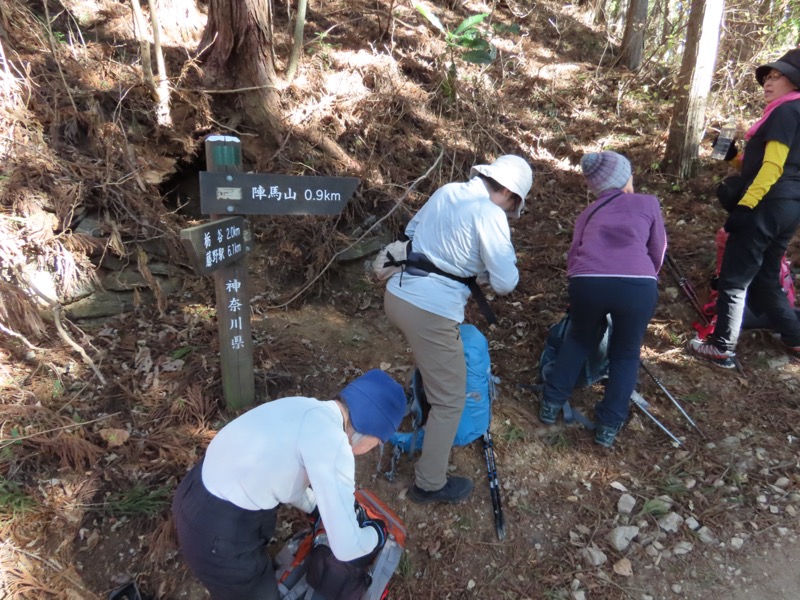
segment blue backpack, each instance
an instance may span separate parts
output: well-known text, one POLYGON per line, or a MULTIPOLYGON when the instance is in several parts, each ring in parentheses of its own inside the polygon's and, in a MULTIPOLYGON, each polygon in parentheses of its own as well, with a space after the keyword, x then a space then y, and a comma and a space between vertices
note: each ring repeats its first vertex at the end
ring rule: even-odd
MULTIPOLYGON (((610 334, 612 329, 611 317, 608 315, 605 322, 599 328, 597 332, 597 343, 593 351, 587 359, 576 383, 576 388, 588 387, 598 381, 608 378, 609 370, 608 347, 610 334)), ((562 319, 550 328, 539 363, 539 373, 541 382, 545 383, 554 366, 558 353, 568 333, 571 322, 570 316, 567 312, 562 319)))
MULTIPOLYGON (((454 446, 464 446, 481 437, 488 430, 491 416, 491 407, 495 393, 489 353, 489 346, 485 337, 475 326, 462 323, 459 327, 463 345, 467 369, 466 390, 466 401, 454 442, 454 446)), ((415 451, 421 450, 424 437, 424 427, 430 407, 423 388, 422 376, 419 369, 415 369, 412 377, 411 388, 408 393, 408 403, 407 414, 411 415, 411 432, 395 432, 388 440, 395 448, 390 472, 382 471, 391 478, 394 472, 394 463, 401 453, 413 455, 415 451)))

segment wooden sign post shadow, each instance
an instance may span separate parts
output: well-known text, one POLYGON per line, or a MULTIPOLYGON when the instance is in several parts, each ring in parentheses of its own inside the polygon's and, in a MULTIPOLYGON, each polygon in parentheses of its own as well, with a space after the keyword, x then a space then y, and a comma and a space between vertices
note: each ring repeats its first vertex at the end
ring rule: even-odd
POLYGON ((205 139, 207 171, 200 173, 201 212, 211 215, 212 222, 181 230, 181 237, 199 275, 213 273, 215 279, 216 301, 223 392, 227 406, 233 410, 251 406, 255 398, 255 385, 250 310, 251 293, 245 254, 251 250, 252 241, 248 224, 240 215, 338 215, 343 210, 360 181, 352 177, 315 177, 241 173, 241 144, 239 139, 231 136, 211 135, 205 139))

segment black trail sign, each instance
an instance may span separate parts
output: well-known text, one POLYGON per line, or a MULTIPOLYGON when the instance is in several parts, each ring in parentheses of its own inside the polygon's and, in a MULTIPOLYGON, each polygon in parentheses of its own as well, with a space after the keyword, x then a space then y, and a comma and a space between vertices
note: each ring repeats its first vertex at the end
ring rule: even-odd
POLYGON ((337 215, 341 213, 359 183, 359 179, 352 177, 332 177, 296 176, 205 171, 200 173, 200 187, 201 211, 205 214, 290 215, 337 215))
POLYGON ((242 216, 224 218, 181 230, 181 236, 184 247, 193 262, 196 273, 203 275, 209 274, 244 257, 245 253, 251 249, 251 233, 242 216))

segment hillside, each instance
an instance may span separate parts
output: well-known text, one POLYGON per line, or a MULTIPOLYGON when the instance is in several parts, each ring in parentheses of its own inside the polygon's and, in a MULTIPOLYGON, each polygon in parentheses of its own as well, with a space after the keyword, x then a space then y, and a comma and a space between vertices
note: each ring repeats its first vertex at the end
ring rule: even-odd
MULTIPOLYGON (((276 147, 249 123, 236 96, 206 82, 197 54, 205 12, 160 15, 172 104, 172 127, 158 125, 128 4, 101 0, 35 4, 9 0, 0 5, 0 158, 0 315, 4 333, 0 351, 0 598, 106 598, 111 590, 132 579, 151 598, 201 600, 206 594, 177 557, 169 510, 170 495, 219 428, 233 416, 222 404, 213 279, 194 275, 180 245, 179 230, 206 220, 200 213, 197 177, 205 165, 203 138, 220 133, 241 138, 246 171, 295 175, 358 176, 362 182, 341 217, 252 217, 254 248, 248 258, 258 401, 294 394, 328 398, 360 372, 379 366, 403 382, 413 366, 403 341, 382 315, 382 288, 365 278, 362 259, 329 262, 387 214, 374 233, 391 238, 439 185, 464 178, 472 165, 509 152, 529 157, 536 176, 525 214, 511 225, 522 281, 509 297, 491 299, 500 324, 489 329, 472 302, 467 316, 489 339, 500 390, 492 425, 509 539, 496 540, 482 450, 473 445, 453 451, 455 470, 476 480, 476 491, 464 506, 422 508, 404 499, 414 466, 405 458, 393 483, 376 474, 376 453, 358 459, 358 480, 397 510, 410 529, 409 544, 389 598, 628 599, 732 597, 736 585, 755 597, 790 598, 796 582, 758 575, 765 570, 791 576, 800 507, 797 424, 800 363, 788 359, 768 331, 747 332, 738 350, 744 373, 725 372, 687 358, 683 349, 696 316, 668 271, 661 276, 659 308, 648 330, 643 357, 660 382, 681 402, 700 428, 694 430, 644 371, 638 389, 684 446, 675 444, 635 410, 612 451, 603 451, 580 426, 541 427, 536 417, 539 401, 531 390, 548 327, 560 319, 566 304, 565 259, 575 218, 589 200, 578 166, 582 153, 611 148, 631 158, 636 189, 661 198, 671 253, 704 301, 716 258, 714 235, 725 219, 712 194, 726 167, 711 161, 705 140, 699 177, 683 183, 663 174, 660 164, 671 114, 675 68, 651 67, 634 74, 611 65, 617 42, 579 6, 550 3, 448 4, 434 10, 450 31, 471 14, 493 10, 488 35, 498 54, 490 65, 469 64, 407 1, 385 6, 358 0, 310 5, 298 76, 278 90, 285 120, 298 131, 276 147), (346 165, 298 132, 319 131, 345 151, 352 162, 346 165), (640 528, 629 546, 617 539, 624 524, 640 528)), ((280 75, 290 54, 294 12, 274 4, 275 54, 280 75)), ((716 96, 708 110, 710 134, 727 119, 727 101, 716 96)), ((274 549, 303 523, 288 508, 274 549)), ((575 403, 587 412, 602 391, 599 386, 575 393, 575 403)), ((756 117, 755 83, 743 97, 748 121, 756 117)), ((788 256, 800 256, 796 239, 788 256)))

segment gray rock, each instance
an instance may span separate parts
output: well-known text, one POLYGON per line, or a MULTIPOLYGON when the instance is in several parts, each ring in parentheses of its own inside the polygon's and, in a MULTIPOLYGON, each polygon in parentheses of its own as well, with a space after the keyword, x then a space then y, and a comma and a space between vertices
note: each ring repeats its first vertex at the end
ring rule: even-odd
POLYGON ((680 526, 683 524, 684 520, 680 515, 674 512, 670 512, 658 520, 658 524, 661 529, 667 532, 677 532, 680 526))
POLYGON ((585 548, 581 551, 581 555, 587 566, 594 567, 600 566, 607 562, 607 556, 600 550, 593 546, 585 548))
POLYGON ((672 552, 675 555, 683 555, 687 554, 692 551, 693 547, 693 543, 686 541, 680 541, 673 547, 672 552))
POLYGON ((629 544, 639 533, 639 528, 635 526, 620 526, 611 530, 608 535, 607 538, 612 547, 616 550, 621 552, 628 548, 629 544))
POLYGON ((769 368, 775 370, 779 369, 785 366, 790 363, 790 358, 786 355, 782 355, 780 356, 768 359, 767 362, 769 368))
POLYGON ((703 526, 696 532, 699 540, 706 544, 715 544, 719 542, 713 533, 707 526, 703 526))
POLYGON ((636 499, 631 495, 626 493, 621 496, 618 501, 617 505, 617 509, 620 514, 624 514, 626 515, 631 514, 636 504, 636 499))

